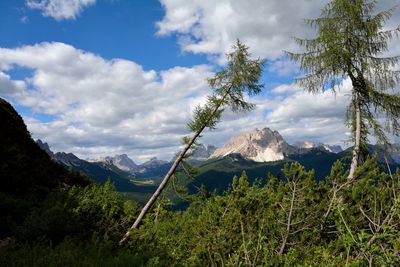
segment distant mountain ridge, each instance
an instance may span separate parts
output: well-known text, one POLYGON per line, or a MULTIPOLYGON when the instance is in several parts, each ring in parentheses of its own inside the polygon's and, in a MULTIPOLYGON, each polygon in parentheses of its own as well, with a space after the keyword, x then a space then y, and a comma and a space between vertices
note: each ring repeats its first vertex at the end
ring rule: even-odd
POLYGON ((114 157, 106 156, 108 157, 101 157, 92 159, 88 159, 87 161, 92 162, 101 162, 105 164, 113 165, 120 169, 121 170, 128 172, 132 172, 137 169, 138 165, 130 158, 129 158, 127 154, 123 154, 119 155, 115 155, 114 157))
POLYGON ((342 147, 338 145, 329 145, 317 142, 305 141, 302 142, 298 141, 293 144, 293 146, 300 148, 310 149, 313 148, 317 148, 324 149, 329 152, 334 153, 339 153, 343 151, 342 147))
POLYGON ((147 161, 142 164, 137 164, 130 158, 125 153, 120 155, 116 155, 113 157, 108 156, 106 157, 101 157, 92 159, 88 159, 88 162, 101 165, 107 168, 116 168, 126 172, 138 178, 147 178, 153 176, 152 178, 157 178, 161 175, 161 170, 164 170, 170 166, 170 162, 163 160, 159 160, 156 156, 147 161))
MULTIPOLYGON (((90 177, 95 181, 102 184, 109 180, 113 183, 118 191, 123 192, 134 192, 147 194, 152 192, 155 190, 154 186, 139 186, 132 182, 133 176, 128 172, 123 170, 112 164, 106 164, 102 162, 90 162, 79 158, 72 153, 58 152, 56 153, 52 152, 48 144, 40 140, 35 141, 37 145, 49 155, 51 159, 68 169, 72 169, 74 171, 82 173, 90 177)), ((121 162, 117 160, 122 157, 116 157, 115 160, 119 164, 121 162)))
POLYGON ((99 183, 103 183, 110 178, 117 188, 118 191, 132 191, 134 192, 144 190, 138 187, 131 181, 136 178, 141 179, 148 179, 157 180, 163 177, 173 163, 167 161, 158 159, 154 157, 140 165, 137 164, 125 154, 103 157, 85 160, 79 158, 72 153, 59 152, 55 153, 52 152, 48 144, 38 139, 36 142, 39 147, 43 150, 56 162, 68 168, 84 173, 99 183))
MULTIPOLYGON (((116 155, 112 157, 109 156, 90 159, 87 160, 88 162, 100 164, 110 167, 112 166, 116 167, 133 175, 139 178, 143 178, 151 175, 156 177, 156 178, 161 176, 164 174, 160 170, 166 171, 171 166, 173 158, 171 161, 161 160, 156 157, 153 157, 149 160, 141 164, 137 164, 130 158, 125 153, 120 155, 116 155)), ((213 145, 209 145, 199 144, 194 151, 189 160, 196 163, 202 161, 206 161, 217 148, 213 145)))
MULTIPOLYGON (((262 129, 256 129, 250 132, 242 132, 230 138, 222 147, 218 148, 212 145, 199 144, 190 157, 190 161, 194 164, 200 164, 206 161, 224 157, 234 154, 239 154, 245 159, 260 163, 269 162, 281 161, 288 158, 295 158, 298 156, 309 154, 317 155, 316 151, 338 154, 346 152, 338 145, 327 145, 322 143, 306 141, 289 144, 284 139, 278 132, 266 127, 262 129)), ((126 154, 102 157, 86 160, 83 165, 92 164, 113 173, 126 179, 131 176, 142 179, 160 179, 168 170, 173 162, 162 160, 154 157, 142 164, 137 164, 126 154)), ((38 139, 37 144, 50 155, 52 159, 66 166, 81 168, 82 160, 75 156, 74 154, 61 152, 53 153, 47 144, 38 139)), ((400 164, 400 145, 395 145, 387 158, 390 163, 400 164)), ((384 162, 384 153, 375 146, 371 146, 371 152, 378 152, 378 157, 380 162, 384 162)))

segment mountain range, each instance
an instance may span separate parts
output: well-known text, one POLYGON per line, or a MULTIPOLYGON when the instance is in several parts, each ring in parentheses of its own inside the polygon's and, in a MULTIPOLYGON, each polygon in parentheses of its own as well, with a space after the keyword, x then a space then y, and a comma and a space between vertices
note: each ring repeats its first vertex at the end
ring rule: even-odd
MULTIPOLYGON (((102 184, 109 179, 126 197, 144 203, 155 190, 161 179, 169 169, 172 162, 153 158, 142 164, 137 164, 125 154, 89 160, 84 160, 71 153, 60 152, 54 153, 46 143, 40 140, 34 142, 31 138, 22 119, 8 102, 0 99, 0 113, 3 126, 1 142, 5 143, 0 148, 4 150, 0 155, 2 159, 2 171, 6 173, 9 166, 29 166, 24 169, 30 169, 28 176, 21 172, 19 179, 18 173, 12 173, 15 179, 8 182, 11 188, 13 183, 24 183, 24 190, 32 190, 28 181, 21 177, 47 177, 45 172, 48 168, 49 173, 58 173, 61 178, 60 183, 64 185, 87 182, 80 173, 90 177, 95 181, 102 184)), ((268 128, 264 128, 245 133, 240 133, 234 136, 219 148, 211 145, 199 145, 192 155, 192 164, 196 165, 198 172, 194 179, 186 183, 190 192, 195 192, 203 183, 207 190, 221 192, 228 188, 233 176, 240 175, 244 169, 247 173, 250 181, 260 178, 266 179, 268 173, 278 174, 286 163, 298 161, 307 169, 315 169, 316 179, 323 179, 329 174, 332 164, 337 160, 345 158, 350 154, 351 148, 344 151, 338 146, 328 146, 320 143, 304 142, 291 145, 287 143, 277 131, 273 131, 268 128)), ((393 172, 400 163, 399 145, 393 147, 389 154, 385 155, 380 146, 370 146, 371 152, 377 152, 379 160, 384 163, 383 168, 390 167, 393 172)), ((49 179, 44 181, 52 186, 57 186, 53 180, 49 179)), ((178 168, 178 175, 182 175, 178 168)))
MULTIPOLYGON (((118 191, 123 193, 129 198, 133 199, 141 203, 145 202, 157 187, 152 183, 139 183, 135 182, 135 176, 128 172, 120 168, 120 167, 125 168, 121 164, 119 167, 111 163, 113 162, 108 156, 108 160, 104 162, 90 162, 79 158, 72 153, 58 152, 56 153, 52 152, 48 144, 39 139, 35 143, 49 155, 52 160, 72 172, 77 172, 88 176, 94 181, 103 185, 108 179, 112 182, 118 191)), ((116 160, 121 158, 120 156, 115 157, 114 163, 119 164, 129 162, 130 158, 127 162, 116 160)))
MULTIPOLYGON (((318 169, 316 162, 328 154, 330 159, 335 160, 342 158, 347 152, 337 145, 327 145, 322 143, 306 141, 301 142, 297 142, 292 145, 286 142, 278 132, 265 127, 265 128, 237 134, 228 140, 224 145, 219 148, 212 145, 206 145, 200 144, 193 152, 190 159, 193 165, 203 166, 208 164, 208 161, 215 162, 219 159, 235 154, 246 160, 248 166, 254 166, 258 163, 283 162, 295 159, 301 162, 307 159, 304 163, 311 168, 318 169)), ((93 174, 87 170, 99 169, 93 173, 97 175, 102 171, 113 177, 117 177, 129 181, 133 179, 145 179, 160 180, 169 169, 173 160, 169 161, 161 160, 154 157, 142 164, 137 164, 125 154, 97 158, 85 160, 80 159, 73 154, 61 152, 53 153, 47 144, 38 139, 37 144, 49 154, 52 159, 65 166, 75 168, 93 177, 93 174)), ((400 153, 395 147, 386 158, 390 164, 400 164, 400 153)), ((376 146, 371 146, 371 152, 377 152, 381 162, 384 161, 384 152, 376 146)), ((323 171, 320 176, 327 175, 327 172, 323 171)))
MULTIPOLYGON (((239 154, 245 159, 256 162, 270 162, 283 160, 289 156, 306 154, 312 150, 319 150, 331 153, 338 153, 343 151, 340 146, 331 146, 320 143, 304 142, 299 142, 293 145, 288 144, 277 131, 273 131, 266 127, 262 129, 256 129, 251 132, 245 132, 235 135, 220 148, 210 145, 199 144, 191 155, 190 160, 196 164, 206 161, 227 156, 231 154, 239 154)), ((86 162, 91 163, 111 171, 117 170, 125 175, 131 175, 140 178, 156 178, 155 172, 162 174, 162 172, 157 170, 168 168, 173 160, 169 161, 161 160, 155 157, 142 164, 137 164, 126 154, 102 157, 87 159, 86 162)), ((77 167, 82 160, 75 156, 74 154, 61 152, 53 153, 50 149, 47 143, 43 143, 41 140, 37 140, 38 145, 44 150, 56 161, 64 165, 77 167)))

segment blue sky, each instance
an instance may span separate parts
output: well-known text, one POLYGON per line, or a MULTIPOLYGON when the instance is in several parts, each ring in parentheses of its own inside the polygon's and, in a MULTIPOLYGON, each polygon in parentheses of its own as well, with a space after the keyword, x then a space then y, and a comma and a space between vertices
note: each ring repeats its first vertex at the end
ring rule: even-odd
POLYGON ((177 43, 175 36, 163 37, 156 37, 156 22, 163 18, 164 10, 158 1, 149 0, 145 1, 109 0, 99 1, 94 5, 84 9, 75 19, 57 21, 50 17, 44 17, 39 10, 27 8, 25 1, 18 1, 6 0, 0 2, 0 42, 3 47, 15 47, 49 41, 66 43, 83 50, 98 54, 107 59, 118 58, 123 58, 139 62, 146 69, 163 70, 177 65, 182 66, 191 66, 197 64, 207 63, 207 57, 203 55, 195 55, 191 53, 182 53, 177 43), (157 51, 155 56, 154 51, 157 51))
MULTIPOLYGON (((345 81, 342 90, 335 97, 330 92, 317 96, 309 95, 292 82, 299 75, 297 66, 283 55, 283 50, 297 51, 292 36, 312 36, 314 32, 301 23, 303 18, 316 17, 327 0, 275 1, 252 0, 248 1, 223 0, 219 1, 151 0, 2 0, 0 4, 0 95, 13 103, 17 110, 23 117, 34 138, 40 138, 49 143, 53 150, 72 152, 83 158, 88 158, 125 153, 140 163, 153 156, 169 160, 179 148, 181 138, 188 133, 185 126, 196 104, 202 104, 209 90, 205 80, 224 64, 224 53, 229 51, 237 37, 248 45, 253 55, 267 60, 263 79, 267 89, 259 96, 248 99, 258 105, 255 110, 246 114, 236 114, 227 112, 217 130, 206 134, 202 142, 220 145, 235 133, 265 127, 277 130, 290 142, 306 140, 345 145, 344 141, 348 140, 348 130, 343 126, 345 108, 348 103, 349 83, 345 81)), ((377 5, 380 9, 390 7, 395 4, 396 0, 386 0, 377 5)), ((387 26, 395 25, 400 16, 397 11, 387 26)), ((400 53, 400 46, 395 43, 390 46, 394 54, 400 53)))

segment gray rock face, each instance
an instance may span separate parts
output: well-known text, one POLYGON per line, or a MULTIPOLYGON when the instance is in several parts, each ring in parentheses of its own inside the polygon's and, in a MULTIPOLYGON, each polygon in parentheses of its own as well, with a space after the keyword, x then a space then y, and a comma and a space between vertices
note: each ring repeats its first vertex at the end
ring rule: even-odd
POLYGON ((383 145, 375 144, 377 145, 373 145, 369 146, 370 154, 376 154, 378 158, 378 162, 384 163, 395 164, 400 164, 400 144, 392 144, 391 146, 387 147, 381 146, 383 145))
POLYGON ((298 149, 288 144, 277 131, 273 131, 268 128, 260 129, 255 129, 254 131, 241 133, 233 137, 220 148, 216 149, 210 158, 223 157, 235 153, 239 154, 245 158, 258 162, 265 162, 283 160, 286 155, 296 153, 298 149))
POLYGON ((87 160, 90 162, 96 162, 103 163, 107 165, 113 165, 121 170, 129 172, 135 171, 137 169, 138 165, 131 159, 125 154, 120 154, 122 155, 116 155, 113 157, 103 157, 87 160))
POLYGON ((141 174, 153 171, 164 167, 171 163, 167 162, 169 161, 160 160, 156 157, 154 157, 152 158, 146 162, 145 162, 137 167, 134 172, 136 174, 141 174))
POLYGON ((49 146, 46 142, 42 142, 39 138, 36 142, 38 146, 48 154, 51 158, 53 160, 66 166, 79 166, 82 160, 78 158, 78 157, 71 153, 60 152, 54 153, 51 151, 49 146))
POLYGON ((50 149, 48 144, 44 142, 42 142, 39 138, 36 142, 39 147, 46 152, 49 156, 53 156, 54 155, 52 151, 50 149))
POLYGON ((54 154, 56 161, 64 165, 69 166, 80 166, 82 160, 80 159, 72 153, 58 152, 54 154))
POLYGON ((122 170, 129 171, 131 171, 137 168, 137 164, 125 154, 120 154, 122 155, 115 155, 112 159, 112 163, 117 167, 122 170))
POLYGON ((212 145, 208 145, 206 146, 202 144, 200 144, 194 151, 190 159, 195 160, 202 161, 206 160, 214 153, 217 148, 216 147, 212 145))
POLYGON ((160 165, 162 165, 168 163, 168 161, 160 160, 156 157, 151 158, 149 161, 148 161, 144 163, 141 165, 139 166, 147 168, 152 167, 156 167, 160 165))
POLYGON ((328 151, 326 152, 336 153, 336 154, 341 152, 344 150, 338 145, 328 145, 321 143, 308 141, 305 141, 301 142, 297 142, 292 145, 299 148, 308 149, 317 148, 323 150, 328 151))

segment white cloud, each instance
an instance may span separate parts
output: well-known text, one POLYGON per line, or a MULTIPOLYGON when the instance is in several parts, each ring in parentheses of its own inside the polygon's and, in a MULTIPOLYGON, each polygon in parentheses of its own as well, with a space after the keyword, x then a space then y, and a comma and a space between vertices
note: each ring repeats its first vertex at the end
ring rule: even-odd
POLYGON ((300 86, 294 83, 292 84, 283 84, 276 87, 271 90, 272 93, 279 94, 291 93, 291 94, 296 92, 304 90, 300 87, 300 86))
POLYGON ((27 0, 26 3, 27 6, 32 9, 37 9, 41 11, 43 16, 55 18, 54 19, 59 21, 61 20, 74 19, 83 11, 83 9, 91 5, 95 4, 96 0, 27 0))
MULTIPOLYGON (((283 56, 283 50, 292 51, 297 51, 298 48, 292 37, 313 37, 314 31, 302 21, 306 18, 315 18, 319 16, 322 8, 329 0, 281 0, 277 1, 251 0, 242 1, 234 0, 194 0, 190 1, 184 0, 160 0, 165 10, 165 16, 157 25, 159 35, 168 35, 175 34, 179 37, 181 50, 196 53, 202 53, 219 56, 223 59, 223 54, 227 52, 236 39, 240 39, 250 47, 252 53, 256 56, 273 60, 283 56)), ((378 2, 378 10, 388 9, 398 4, 398 0, 383 0, 378 2)), ((389 22, 387 27, 392 27, 398 24, 400 13, 398 8, 389 22)), ((295 70, 290 66, 277 63, 276 70, 285 73, 295 70)), ((400 47, 399 42, 393 46, 400 47)))
MULTIPOLYGON (((209 93, 205 79, 212 75, 211 66, 200 65, 189 68, 177 67, 159 72, 144 69, 134 62, 122 59, 106 60, 97 55, 83 51, 62 43, 41 43, 31 46, 25 46, 13 49, 0 48, 0 93, 9 97, 16 103, 30 108, 34 114, 50 114, 55 118, 47 122, 40 121, 40 117, 25 117, 28 128, 35 138, 40 138, 48 142, 55 151, 72 152, 83 158, 102 156, 124 153, 128 154, 138 163, 155 156, 168 160, 178 151, 182 137, 188 133, 186 125, 196 104, 204 102, 205 95, 209 93), (15 81, 6 73, 16 65, 33 70, 33 74, 24 81, 15 81)), ((295 84, 281 85, 272 90, 274 99, 259 96, 250 98, 250 102, 257 104, 255 110, 245 114, 226 111, 216 131, 206 131, 201 142, 221 145, 234 134, 256 128, 269 127, 280 132, 290 143, 299 140, 319 141, 331 144, 340 143, 348 138, 344 124, 344 113, 349 101, 348 93, 350 86, 349 81, 345 81, 342 89, 334 96, 329 90, 322 94, 312 95, 303 91, 295 84)))
POLYGON ((324 92, 319 94, 311 94, 301 90, 291 90, 299 87, 286 85, 279 86, 272 91, 279 93, 293 93, 278 104, 280 105, 267 115, 267 122, 270 127, 277 130, 286 138, 291 142, 308 140, 324 142, 330 144, 341 143, 343 146, 343 141, 348 141, 348 130, 345 126, 344 122, 346 109, 350 102, 351 81, 345 80, 339 90, 334 93, 330 90, 324 92))
MULTIPOLYGON (((50 114, 55 119, 44 123, 37 118, 25 117, 28 127, 35 138, 41 138, 50 143, 54 150, 72 152, 84 158, 125 153, 137 161, 143 161, 154 155, 169 160, 178 149, 181 137, 187 134, 186 125, 194 105, 204 102, 204 96, 209 92, 205 81, 212 73, 212 67, 205 65, 194 66, 189 68, 177 67, 162 71, 145 70, 137 63, 123 59, 107 60, 99 56, 62 43, 42 43, 13 49, 0 48, 0 95, 6 95, 16 103, 30 108, 38 114, 50 114), (33 75, 22 81, 12 80, 8 72, 15 65, 33 70, 33 75)), ((271 59, 267 67, 270 73, 286 76, 296 72, 296 66, 282 58, 282 50, 292 50, 297 49, 290 36, 309 36, 313 33, 300 19, 318 16, 319 10, 328 0, 274 1, 250 0, 246 1, 224 0, 217 1, 205 0, 199 1, 163 0, 166 16, 158 23, 159 35, 177 34, 182 50, 195 53, 203 53, 221 59, 224 52, 228 51, 235 39, 239 38, 249 45, 254 55, 271 59)), ((262 97, 254 97, 249 100, 257 104, 256 109, 246 114, 225 113, 217 130, 205 133, 202 142, 220 145, 234 134, 266 126, 279 131, 290 142, 301 140, 319 141, 334 144, 347 139, 344 117, 346 107, 349 102, 347 81, 335 97, 330 91, 313 96, 287 81, 271 90, 273 99, 262 97)), ((400 51, 400 43, 392 43, 393 51, 400 51)), ((396 1, 382 1, 389 6, 396 1)), ((34 1, 38 3, 50 3, 50 1, 34 1)), ((265 78, 268 84, 268 74, 265 78)))
POLYGON ((24 16, 20 18, 20 22, 24 24, 28 23, 29 22, 29 18, 26 16, 24 16))
POLYGON ((280 76, 286 76, 296 74, 300 73, 299 72, 299 65, 285 57, 281 57, 281 58, 274 60, 269 61, 267 65, 267 70, 271 73, 280 76))
MULTIPOLYGON (((195 66, 190 68, 176 67, 159 72, 144 69, 134 62, 122 59, 106 60, 94 54, 83 51, 62 43, 42 43, 31 46, 25 46, 13 49, 0 48, 0 94, 9 96, 14 102, 27 107, 37 114, 50 114, 55 118, 46 123, 37 118, 25 117, 28 128, 35 138, 40 138, 48 142, 54 150, 72 152, 84 158, 126 153, 135 160, 141 162, 153 156, 169 159, 178 151, 181 138, 188 133, 186 125, 196 104, 204 102, 205 95, 209 93, 206 83, 206 78, 212 75, 211 67, 206 65, 195 66), (33 74, 24 81, 14 81, 6 72, 12 69, 15 65, 33 70, 33 74)), ((345 81, 342 89, 334 96, 329 90, 322 94, 312 95, 293 84, 284 84, 272 89, 276 98, 254 97, 248 99, 257 105, 254 111, 243 114, 226 111, 217 130, 205 132, 202 142, 221 145, 230 137, 239 132, 265 127, 277 130, 290 142, 301 140, 319 141, 331 144, 340 143, 349 137, 344 134, 348 131, 344 125, 344 113, 349 102, 348 94, 350 86, 349 81, 345 81)))
MULTIPOLYGON (((269 59, 266 68, 270 74, 289 77, 298 74, 298 66, 288 61, 284 55, 283 51, 299 51, 299 47, 295 43, 292 37, 312 38, 316 32, 302 21, 306 18, 317 18, 328 0, 301 0, 297 1, 287 0, 274 1, 256 0, 239 1, 235 0, 195 0, 191 1, 179 0, 160 0, 165 10, 165 15, 162 20, 157 23, 158 35, 176 35, 179 40, 179 45, 183 51, 206 54, 222 62, 223 56, 234 42, 238 38, 248 45, 253 55, 269 59)), ((246 117, 250 122, 241 121, 245 126, 260 124, 256 127, 268 126, 281 132, 283 136, 290 141, 305 140, 309 139, 332 143, 337 143, 348 138, 345 134, 349 130, 344 127, 344 115, 349 99, 347 95, 349 88, 348 80, 344 85, 343 89, 334 96, 329 92, 318 95, 312 95, 303 91, 299 86, 292 84, 282 84, 271 90, 277 97, 273 100, 265 100, 268 104, 263 104, 263 100, 257 101, 262 107, 252 112, 250 116, 246 117), (270 114, 266 115, 265 110, 269 105, 273 106, 270 114)), ((377 11, 386 10, 398 4, 398 0, 378 1, 377 11)), ((397 8, 385 28, 392 28, 397 27, 400 16, 399 8, 397 8)), ((398 55, 400 50, 400 44, 397 40, 390 43, 390 51, 389 56, 398 55)), ((221 128, 227 124, 223 122, 221 128)))
POLYGON ((196 53, 217 54, 222 55, 229 50, 235 39, 239 38, 248 45, 256 56, 272 58, 277 58, 281 56, 283 50, 292 50, 296 48, 290 37, 309 35, 311 30, 302 23, 302 19, 314 17, 328 0, 309 0, 295 1, 287 0, 275 1, 253 0, 244 1, 226 0, 217 1, 209 0, 196 0, 192 1, 178 0, 160 0, 166 11, 165 17, 157 24, 159 35, 177 34, 180 38, 180 43, 182 50, 196 53))
POLYGON ((14 49, 0 48, 0 83, 1 93, 12 98, 14 102, 30 108, 37 114, 48 114, 54 116, 54 120, 44 123, 37 119, 27 118, 28 127, 35 138, 43 138, 57 151, 66 151, 75 153, 83 157, 91 157, 104 153, 108 155, 123 152, 140 161, 153 156, 159 156, 170 159, 177 150, 182 136, 187 134, 186 125, 194 105, 203 99, 207 91, 206 78, 211 75, 211 68, 206 65, 200 65, 189 68, 175 67, 158 73, 152 70, 145 70, 139 65, 131 61, 120 59, 106 60, 94 54, 82 51, 62 43, 41 43, 31 46, 25 46, 14 49), (33 70, 33 75, 26 80, 29 90, 19 81, 12 81, 5 72, 12 69, 14 65, 33 70))
POLYGON ((22 92, 25 88, 26 90, 25 82, 23 81, 17 81, 11 80, 10 76, 5 73, 1 71, 0 72, 0 94, 5 95, 15 95, 22 92))

